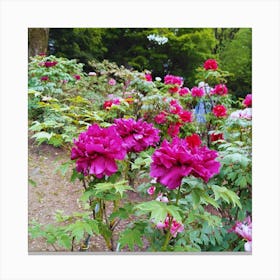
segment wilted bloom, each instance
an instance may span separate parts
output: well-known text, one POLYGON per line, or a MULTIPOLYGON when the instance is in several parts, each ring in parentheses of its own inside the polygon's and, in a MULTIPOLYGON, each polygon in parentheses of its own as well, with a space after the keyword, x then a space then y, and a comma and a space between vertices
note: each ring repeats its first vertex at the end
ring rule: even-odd
POLYGON ((151 82, 152 80, 152 75, 150 74, 145 74, 145 80, 151 82))
POLYGON ((49 77, 47 76, 42 76, 40 80, 43 81, 48 81, 49 79, 49 77))
POLYGON ((212 59, 209 59, 205 61, 204 64, 204 69, 207 70, 217 70, 218 68, 218 64, 216 60, 212 59))
POLYGON ((150 146, 153 146, 160 140, 159 135, 159 130, 154 127, 153 124, 145 122, 141 119, 137 121, 133 119, 115 119, 114 123, 115 123, 117 131, 123 140, 124 147, 126 148, 127 152, 140 152, 144 150, 150 146))
POLYGON ((183 177, 191 175, 202 178, 206 182, 208 182, 210 178, 219 173, 220 167, 220 163, 216 159, 219 154, 215 151, 209 149, 205 146, 196 146, 194 147, 190 146, 186 140, 175 137, 170 143, 166 140, 164 140, 159 148, 155 150, 152 157, 150 176, 158 179, 156 180, 170 189, 174 189, 180 186, 183 177))
POLYGON ((159 113, 159 114, 155 116, 154 121, 158 124, 162 124, 166 122, 166 115, 168 115, 164 112, 163 112, 159 113))
POLYGON ((74 146, 71 152, 71 159, 76 161, 76 170, 86 175, 93 174, 98 178, 102 178, 106 175, 109 176, 118 171, 116 160, 123 160, 126 155, 126 151, 122 144, 122 140, 118 134, 114 125, 107 128, 100 128, 97 124, 93 124, 84 132, 80 134, 78 140, 74 140, 74 146))
POLYGON ((230 232, 234 232, 240 236, 247 241, 244 245, 245 252, 246 251, 251 251, 252 249, 252 225, 251 218, 248 216, 243 222, 237 221, 233 227, 228 231, 230 232))
POLYGON ((120 104, 120 100, 118 99, 111 99, 113 100, 109 100, 105 101, 103 105, 104 109, 108 109, 112 107, 112 105, 118 105, 120 104))
POLYGON ((252 107, 252 94, 247 94, 249 95, 246 95, 245 99, 243 101, 243 105, 245 105, 247 107, 252 107))
POLYGON ((247 108, 243 110, 238 110, 231 113, 230 118, 232 119, 236 119, 241 118, 251 120, 252 118, 252 108, 247 108))
POLYGON ((179 90, 179 95, 182 96, 189 94, 190 94, 190 90, 186 87, 182 88, 179 90))
POLYGON ((112 78, 108 81, 108 84, 112 86, 116 85, 116 80, 112 78))
POLYGON ((80 80, 81 78, 81 76, 79 75, 74 75, 74 77, 76 80, 80 80))
POLYGON ((178 114, 180 118, 183 122, 192 122, 192 112, 184 110, 184 111, 179 112, 178 114))
POLYGON ((149 195, 153 195, 155 193, 156 187, 154 186, 152 186, 148 188, 147 192, 149 195))
POLYGON ((183 125, 180 123, 173 123, 175 124, 170 124, 170 125, 167 131, 168 135, 173 138, 173 137, 178 136, 178 135, 180 131, 180 127, 183 125))
POLYGON ((94 72, 89 72, 88 75, 91 76, 95 76, 98 75, 94 72))
POLYGON ((228 89, 227 89, 226 85, 222 84, 217 84, 219 85, 216 85, 214 89, 210 92, 213 94, 222 95, 220 96, 225 95, 228 93, 228 89))
POLYGON ((194 86, 191 90, 191 93, 193 97, 202 97, 204 95, 204 91, 203 88, 195 87, 194 86))
POLYGON ((225 117, 227 114, 227 110, 225 106, 221 105, 217 105, 212 109, 212 113, 217 117, 225 117))
POLYGON ((50 68, 48 67, 52 67, 56 65, 57 65, 58 62, 54 61, 46 61, 44 64, 45 67, 50 68))
POLYGON ((192 147, 192 148, 201 146, 201 142, 202 143, 200 138, 198 134, 192 134, 191 136, 187 136, 186 139, 187 142, 190 147, 192 147))
POLYGON ((210 137, 211 142, 214 142, 220 140, 224 140, 224 138, 223 133, 212 133, 211 132, 210 137))
POLYGON ((161 193, 159 193, 156 199, 156 201, 164 202, 165 203, 169 202, 169 201, 168 197, 164 195, 161 193))
POLYGON ((164 222, 160 222, 155 226, 159 229, 164 229, 166 230, 170 228, 170 232, 173 237, 176 237, 178 233, 182 232, 184 229, 184 225, 183 225, 178 222, 173 218, 173 220, 168 214, 164 222), (172 223, 171 220, 171 218, 172 219, 172 223), (170 224, 171 222, 171 226, 170 224))

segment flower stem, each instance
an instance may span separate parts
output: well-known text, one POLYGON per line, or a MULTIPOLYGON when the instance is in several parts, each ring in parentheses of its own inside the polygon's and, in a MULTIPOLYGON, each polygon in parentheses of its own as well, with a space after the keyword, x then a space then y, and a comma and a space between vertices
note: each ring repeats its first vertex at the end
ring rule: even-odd
POLYGON ((178 203, 180 195, 180 192, 181 184, 178 189, 178 192, 177 193, 175 205, 178 205, 178 203))

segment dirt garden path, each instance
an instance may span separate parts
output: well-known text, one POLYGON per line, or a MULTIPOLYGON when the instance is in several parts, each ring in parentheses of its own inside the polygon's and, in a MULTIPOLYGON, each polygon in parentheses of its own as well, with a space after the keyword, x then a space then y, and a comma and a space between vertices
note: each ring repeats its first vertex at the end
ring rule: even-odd
MULTIPOLYGON (((28 169, 29 178, 35 183, 29 182, 28 191, 28 217, 29 223, 34 219, 38 222, 44 225, 54 223, 54 215, 57 210, 62 210, 66 215, 82 210, 78 200, 83 190, 82 184, 78 181, 71 183, 70 178, 71 174, 70 170, 64 177, 60 172, 56 172, 56 168, 62 163, 68 161, 71 153, 55 147, 43 144, 39 146, 35 144, 33 140, 29 140, 28 169)), ((52 245, 48 244, 41 238, 31 239, 29 236, 28 241, 28 249, 30 253, 35 252, 54 252, 55 250, 52 245)), ((97 236, 91 238, 89 251, 98 252, 103 252, 108 250, 102 237, 95 237, 97 236)), ((115 228, 116 233, 125 228, 128 222, 120 222, 116 229, 115 228)), ((135 194, 131 194, 131 199, 136 200, 140 200, 135 194)), ((74 251, 79 251, 79 248, 74 248, 74 251)), ((59 252, 67 250, 64 249, 59 249, 59 252)))

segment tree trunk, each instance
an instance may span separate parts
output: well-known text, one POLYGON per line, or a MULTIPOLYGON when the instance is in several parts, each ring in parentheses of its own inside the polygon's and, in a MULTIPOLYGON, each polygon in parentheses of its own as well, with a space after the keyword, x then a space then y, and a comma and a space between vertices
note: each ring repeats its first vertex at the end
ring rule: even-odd
POLYGON ((28 31, 28 57, 29 57, 37 55, 41 53, 45 53, 47 52, 48 44, 49 32, 49 28, 29 28, 28 31))

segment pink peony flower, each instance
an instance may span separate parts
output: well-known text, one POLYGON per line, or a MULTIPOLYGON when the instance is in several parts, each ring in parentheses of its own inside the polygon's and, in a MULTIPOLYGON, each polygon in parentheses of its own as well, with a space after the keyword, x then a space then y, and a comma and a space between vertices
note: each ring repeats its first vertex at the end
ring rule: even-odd
POLYGON ((193 97, 202 97, 204 95, 204 91, 203 88, 195 87, 194 86, 191 90, 191 93, 193 97))
POLYGON ((164 124, 166 121, 166 115, 168 115, 164 112, 159 113, 158 115, 156 115, 154 119, 157 124, 164 124))
POLYGON ((210 136, 210 141, 213 142, 220 140, 224 140, 224 138, 223 133, 212 133, 210 136))
POLYGON ((152 124, 146 122, 141 119, 137 121, 133 119, 115 119, 114 123, 115 123, 117 131, 123 140, 124 146, 128 152, 140 152, 144 150, 150 146, 155 146, 158 141, 160 140, 159 135, 159 130, 155 128, 152 124))
POLYGON ((252 249, 252 225, 251 218, 248 216, 243 222, 237 221, 232 228, 227 231, 230 232, 234 232, 247 241, 244 245, 245 252, 246 251, 251 251, 252 249))
POLYGON ((112 107, 112 105, 118 105, 120 104, 120 100, 118 99, 111 99, 113 100, 108 100, 104 102, 103 107, 104 109, 108 109, 112 107))
POLYGON ((179 91, 179 95, 182 96, 189 94, 190 94, 190 90, 188 88, 184 87, 185 88, 181 88, 179 91))
POLYGON ((181 125, 183 124, 180 123, 173 123, 172 125, 171 123, 167 131, 168 135, 173 138, 179 134, 181 125))
POLYGON ((214 89, 210 92, 213 94, 222 95, 220 96, 225 95, 228 93, 228 89, 227 89, 226 85, 222 84, 217 84, 219 85, 216 85, 214 89))
POLYGON ((201 147, 197 146, 194 147, 190 146, 186 140, 175 137, 171 143, 166 140, 164 140, 159 148, 155 150, 152 156, 152 160, 150 172, 151 177, 157 178, 157 181, 164 185, 169 189, 174 189, 180 186, 183 177, 191 175, 202 178, 206 182, 208 182, 210 178, 219 173, 220 167, 220 163, 216 159, 219 154, 215 151, 209 149, 205 146, 201 147))
POLYGON ((108 81, 108 84, 112 86, 116 85, 116 80, 112 78, 108 81))
POLYGON ((201 142, 202 143, 200 138, 199 135, 195 134, 190 135, 192 136, 187 136, 186 139, 187 142, 190 147, 192 147, 192 148, 201 146, 201 142))
POLYGON ((161 193, 159 193, 158 198, 157 196, 156 201, 165 202, 163 203, 168 203, 169 201, 168 197, 164 195, 161 193))
POLYGON ((218 64, 216 60, 212 59, 209 59, 205 61, 204 64, 204 69, 207 70, 217 70, 218 68, 218 64))
POLYGON ((241 118, 249 120, 253 119, 252 118, 252 108, 247 108, 243 110, 239 110, 232 112, 230 116, 228 116, 232 119, 236 119, 241 118))
POLYGON ((40 80, 43 81, 48 81, 49 79, 49 77, 47 76, 42 76, 40 80))
POLYGON ((89 72, 88 75, 91 76, 95 76, 98 75, 94 72, 89 72))
POLYGON ((167 84, 176 85, 180 87, 183 85, 183 78, 178 76, 168 75, 167 74, 164 78, 164 84, 167 84))
POLYGON ((153 195, 155 193, 156 187, 154 186, 152 186, 148 188, 147 192, 149 195, 153 195))
POLYGON ((170 104, 170 112, 173 114, 179 114, 182 110, 183 108, 182 107, 176 99, 172 99, 174 100, 171 100, 169 104, 170 104))
POLYGON ((227 114, 227 110, 225 106, 221 105, 217 105, 212 109, 212 113, 217 117, 225 117, 227 114))
POLYGON ((90 174, 94 175, 98 178, 102 178, 106 175, 109 176, 118 171, 118 167, 115 160, 123 160, 126 155, 126 151, 122 144, 122 140, 119 136, 114 125, 107 128, 100 128, 97 124, 93 124, 84 132, 80 134, 78 140, 74 140, 74 146, 71 152, 71 160, 76 160, 76 170, 86 175, 90 174))
POLYGON ((243 105, 247 107, 252 107, 252 94, 247 94, 244 100, 243 101, 243 105))
POLYGON ((178 114, 180 118, 183 122, 192 122, 192 112, 188 111, 180 111, 182 112, 178 112, 180 113, 178 114))
POLYGON ((155 226, 159 229, 164 229, 166 230, 170 228, 170 232, 171 234, 174 238, 176 237, 178 233, 182 232, 184 229, 184 225, 181 224, 174 219, 171 221, 171 217, 169 216, 167 216, 164 222, 160 222, 155 226), (171 222, 171 226, 170 223, 170 221, 171 222))
POLYGON ((150 74, 145 74, 145 80, 149 82, 153 81, 152 80, 152 75, 150 74))

